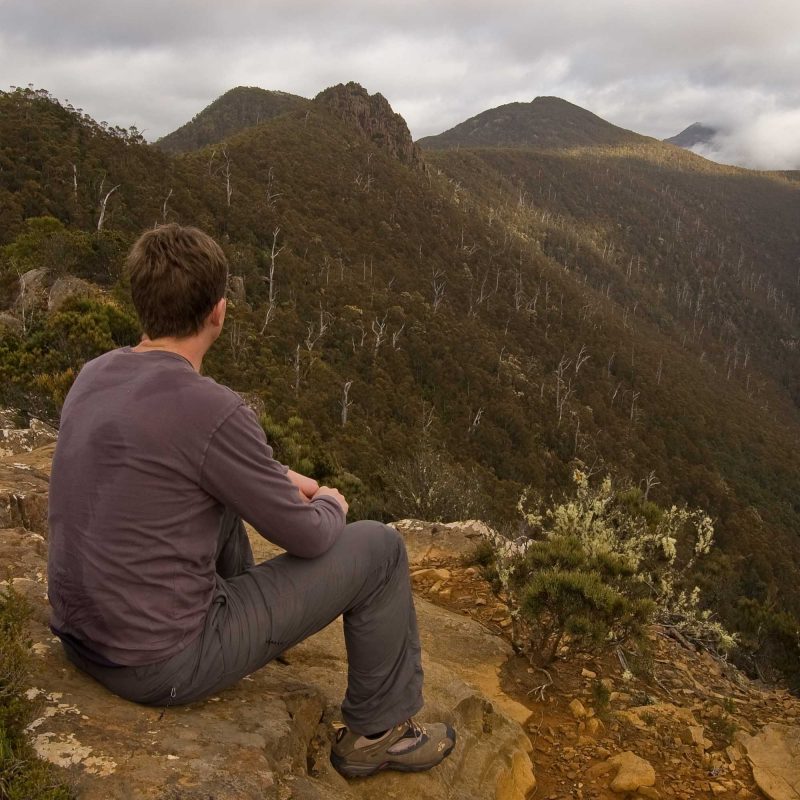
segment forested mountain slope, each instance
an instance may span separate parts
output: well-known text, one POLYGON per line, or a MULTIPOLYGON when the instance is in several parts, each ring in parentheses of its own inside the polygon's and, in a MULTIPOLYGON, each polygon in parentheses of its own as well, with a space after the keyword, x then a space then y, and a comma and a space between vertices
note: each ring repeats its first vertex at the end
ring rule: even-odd
POLYGON ((202 226, 219 238, 231 261, 231 305, 226 332, 206 361, 209 374, 264 401, 264 425, 281 459, 343 488, 358 515, 480 516, 516 529, 518 499, 526 486, 547 497, 567 486, 576 458, 600 474, 613 470, 663 505, 685 502, 703 507, 714 517, 720 549, 701 575, 708 599, 751 638, 752 649, 777 663, 791 656, 792 614, 800 614, 800 472, 798 398, 797 245, 798 184, 779 177, 720 167, 679 149, 634 135, 555 150, 495 148, 417 152, 402 121, 382 98, 351 84, 328 90, 306 105, 177 159, 142 143, 136 132, 109 131, 39 93, 22 90, 0 96, 0 298, 17 325, 3 328, 0 361, 3 402, 53 414, 83 358, 136 337, 120 266, 125 249, 142 228, 171 220, 202 226), (115 303, 82 301, 50 314, 19 293, 19 275, 43 266, 44 289, 63 273, 90 279, 115 303))
POLYGON ((236 87, 223 94, 184 125, 157 141, 156 145, 161 149, 175 154, 197 149, 219 141, 248 127, 259 124, 289 111, 306 106, 308 102, 305 98, 279 91, 270 91, 255 87, 236 87))

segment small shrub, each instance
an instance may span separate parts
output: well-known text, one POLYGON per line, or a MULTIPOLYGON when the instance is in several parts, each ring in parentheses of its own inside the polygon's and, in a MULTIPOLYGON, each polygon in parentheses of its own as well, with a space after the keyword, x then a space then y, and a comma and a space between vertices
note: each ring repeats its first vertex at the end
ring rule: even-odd
POLYGON ((610 710, 610 702, 611 692, 605 683, 600 680, 595 680, 592 684, 592 691, 593 705, 596 710, 597 716, 604 720, 609 716, 610 710))
POLYGON ((645 681, 651 681, 655 673, 655 661, 652 650, 647 640, 642 639, 637 642, 638 647, 634 651, 626 652, 626 659, 630 670, 633 676, 645 681))
POLYGON ((522 591, 520 613, 526 625, 532 655, 545 664, 554 659, 562 643, 567 635, 573 647, 588 650, 600 650, 612 643, 624 641, 631 637, 638 637, 653 613, 654 604, 646 598, 640 598, 607 580, 588 558, 576 569, 552 567, 531 573, 522 591))
POLYGON ((540 506, 530 509, 528 493, 523 494, 518 507, 531 530, 545 540, 531 542, 521 566, 516 569, 516 586, 533 581, 537 603, 532 604, 530 591, 523 606, 531 624, 541 629, 548 643, 545 653, 567 633, 585 643, 589 640, 619 643, 639 631, 648 618, 677 627, 685 635, 713 650, 728 652, 737 640, 701 606, 699 589, 686 587, 682 581, 699 558, 711 551, 714 530, 710 518, 700 509, 677 508, 662 509, 646 499, 638 489, 615 490, 609 476, 593 487, 586 472, 574 470, 575 496, 544 510, 540 506), (537 572, 552 569, 545 587, 537 572))
POLYGON ((707 726, 712 738, 725 746, 729 745, 733 742, 733 738, 738 728, 737 722, 726 713, 719 717, 711 719, 707 721, 707 726))
POLYGON ((496 554, 494 549, 488 540, 482 539, 477 546, 474 552, 469 559, 469 563, 485 568, 487 568, 494 564, 496 560, 496 554))
POLYGON ((464 467, 452 460, 446 452, 435 448, 430 442, 422 440, 414 453, 390 462, 385 471, 385 481, 390 490, 389 505, 390 512, 395 518, 408 517, 437 522, 446 522, 480 517, 481 482, 476 474, 467 472, 464 467))

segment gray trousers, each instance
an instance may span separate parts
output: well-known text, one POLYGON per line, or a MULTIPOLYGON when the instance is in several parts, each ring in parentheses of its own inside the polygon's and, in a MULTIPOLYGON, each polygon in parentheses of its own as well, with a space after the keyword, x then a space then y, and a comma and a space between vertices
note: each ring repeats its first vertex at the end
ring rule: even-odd
POLYGON ((342 614, 348 661, 348 686, 341 708, 344 721, 357 734, 379 733, 418 712, 422 705, 422 674, 419 639, 404 542, 395 530, 377 522, 363 521, 347 525, 332 548, 320 557, 305 560, 285 554, 256 565, 244 527, 238 516, 226 511, 222 518, 218 551, 216 590, 201 633, 187 648, 160 662, 145 666, 103 666, 89 660, 64 641, 67 658, 115 693, 127 699, 152 706, 190 703, 223 689, 266 664, 288 648, 319 631, 342 614))

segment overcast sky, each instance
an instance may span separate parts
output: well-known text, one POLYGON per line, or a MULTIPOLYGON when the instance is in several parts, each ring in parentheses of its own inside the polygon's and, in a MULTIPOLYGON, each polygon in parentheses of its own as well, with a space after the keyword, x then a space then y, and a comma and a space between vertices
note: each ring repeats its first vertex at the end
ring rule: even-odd
POLYGON ((351 1, 283 2, 264 0, 190 1, 0 0, 0 89, 31 83, 113 125, 137 125, 151 141, 180 126, 223 92, 239 84, 278 89, 310 97, 330 85, 355 79, 371 92, 381 92, 406 119, 415 138, 442 131, 486 109, 512 101, 528 101, 539 95, 556 95, 583 106, 614 123, 659 138, 671 136, 697 120, 724 129, 713 153, 717 160, 770 169, 800 168, 800 0, 553 0, 549 2, 506 0, 351 1))

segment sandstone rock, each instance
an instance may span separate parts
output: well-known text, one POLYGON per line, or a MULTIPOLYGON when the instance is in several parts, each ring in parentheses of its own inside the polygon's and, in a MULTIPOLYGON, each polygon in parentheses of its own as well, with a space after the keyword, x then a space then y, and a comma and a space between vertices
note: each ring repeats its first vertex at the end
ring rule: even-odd
POLYGON ((737 763, 741 757, 741 754, 738 749, 733 746, 728 745, 725 749, 726 754, 731 764, 737 763))
MULTIPOLYGON (((340 623, 336 623, 290 651, 287 665, 275 661, 217 696, 191 706, 163 709, 146 708, 118 699, 66 662, 59 643, 48 630, 45 591, 46 544, 43 537, 20 528, 0 530, 0 560, 10 567, 15 586, 29 598, 34 608, 31 630, 34 654, 30 692, 45 703, 28 733, 41 756, 62 767, 83 800, 230 799, 367 800, 411 795, 426 800, 523 800, 535 787, 529 740, 515 717, 526 722, 530 712, 502 693, 498 671, 513 652, 508 644, 468 618, 417 600, 426 676, 426 705, 419 719, 444 719, 455 725, 459 736, 455 752, 438 769, 416 775, 384 773, 363 781, 346 782, 329 764, 330 723, 336 719, 348 672, 340 623)), ((254 541, 257 558, 272 555, 277 549, 260 539, 254 541)), ((24 457, 36 464, 41 450, 24 457)), ((14 479, 28 474, 20 468, 14 479)))
POLYGON ((36 268, 27 271, 19 277, 18 288, 19 294, 17 300, 18 305, 23 298, 41 294, 45 291, 48 275, 48 270, 44 268, 36 268))
POLYGON ((411 578, 429 579, 433 579, 444 582, 450 579, 451 575, 449 570, 441 568, 426 568, 422 569, 411 571, 411 578))
POLYGON ((597 673, 593 671, 586 668, 582 668, 581 673, 582 677, 593 679, 597 677, 597 673))
MULTIPOLYGON (((21 527, 45 537, 47 533, 47 500, 49 485, 49 468, 53 445, 29 452, 13 452, 0 458, 0 528, 21 527)), ((4 448, 9 441, 0 439, 0 448, 4 448)))
POLYGON ((10 424, 0 426, 0 458, 21 453, 29 452, 41 446, 55 442, 58 432, 53 428, 40 420, 32 418, 26 428, 11 427, 10 413, 3 421, 10 424))
POLYGON ((601 721, 596 717, 592 717, 586 721, 586 733, 591 736, 595 736, 603 730, 603 725, 601 721))
POLYGON ((468 522, 459 527, 451 525, 434 525, 416 520, 405 519, 391 523, 403 535, 409 555, 409 560, 417 568, 432 564, 439 568, 443 564, 460 564, 472 556, 482 535, 473 530, 468 522))
POLYGON ((584 774, 585 779, 593 779, 611 772, 616 766, 607 760, 606 761, 598 762, 589 767, 584 774))
POLYGON ((701 752, 707 750, 712 746, 712 742, 704 736, 704 726, 700 725, 690 725, 688 731, 689 739, 688 743, 694 744, 701 752))
POLYGON ((746 755, 752 766, 754 779, 759 787, 770 800, 800 800, 800 727, 778 723, 769 723, 754 737, 741 733, 735 738, 746 747, 746 755))
POLYGON ((50 288, 48 296, 48 311, 52 313, 58 311, 68 299, 74 298, 88 298, 93 296, 97 290, 88 282, 80 278, 73 276, 63 276, 56 279, 56 280, 50 288))
POLYGON ((241 305, 246 303, 246 294, 243 276, 231 276, 229 280, 228 295, 231 301, 236 305, 241 305))
POLYGON ((572 714, 575 718, 580 720, 585 718, 587 714, 586 710, 583 704, 578 698, 572 700, 569 704, 569 709, 572 714))
POLYGON ((10 313, 6 312, 0 312, 0 331, 7 331, 14 334, 21 334, 24 328, 22 320, 10 313))
POLYGON ((655 771, 649 762, 630 751, 626 751, 611 757, 608 761, 611 766, 618 767, 618 771, 610 786, 612 791, 621 793, 635 791, 642 787, 650 787, 655 785, 655 771))

